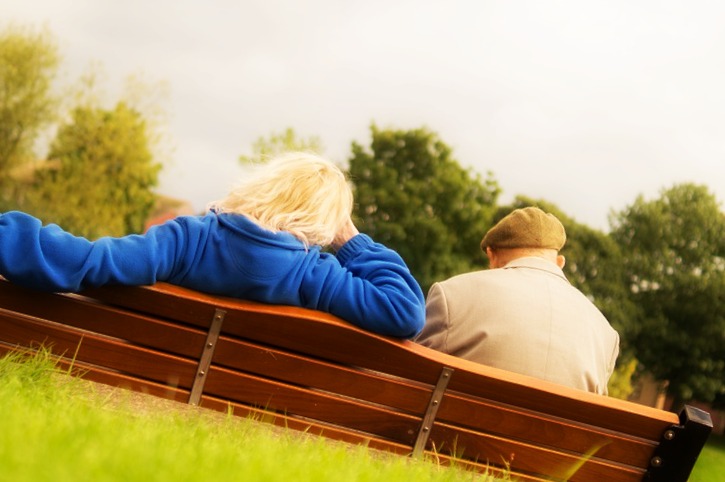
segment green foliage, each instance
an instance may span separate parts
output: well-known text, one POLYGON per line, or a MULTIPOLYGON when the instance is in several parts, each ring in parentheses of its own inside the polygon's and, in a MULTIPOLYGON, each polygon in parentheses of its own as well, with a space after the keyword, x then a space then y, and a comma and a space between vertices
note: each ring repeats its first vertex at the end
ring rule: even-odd
POLYGON ((634 358, 620 358, 608 383, 608 392, 610 397, 627 400, 634 390, 632 383, 633 378, 639 364, 638 360, 634 358))
POLYGON ((623 260, 629 277, 627 284, 634 302, 642 308, 642 314, 632 334, 632 341, 636 349, 637 357, 658 380, 669 380, 669 392, 683 402, 693 398, 706 402, 714 400, 725 393, 725 215, 715 197, 703 186, 685 183, 662 191, 660 198, 648 202, 641 197, 613 218, 613 236, 626 254, 623 260))
POLYGON ((309 152, 321 154, 323 150, 322 143, 318 137, 313 136, 306 139, 298 137, 293 128, 288 128, 280 133, 272 133, 266 138, 261 136, 252 144, 252 155, 242 155, 238 158, 242 164, 248 164, 264 162, 284 152, 295 151, 309 152))
POLYGON ((71 121, 60 128, 49 153, 51 160, 44 168, 37 171, 32 189, 26 199, 24 208, 47 222, 57 223, 72 233, 93 239, 104 235, 117 236, 143 231, 144 224, 156 198, 151 189, 157 185, 160 165, 154 163, 150 149, 146 122, 138 112, 120 101, 112 111, 90 106, 78 107, 73 112, 71 121))
POLYGON ((348 171, 354 184, 356 204, 355 216, 361 230, 400 253, 425 291, 435 282, 460 273, 481 268, 484 257, 479 246, 485 227, 489 222, 500 189, 490 175, 485 181, 460 165, 452 156, 450 148, 440 140, 436 134, 424 128, 409 130, 380 130, 374 124, 371 128, 372 139, 369 150, 354 142, 348 171))
POLYGON ((95 101, 91 102, 92 80, 83 82, 76 102, 85 97, 71 113, 69 122, 59 127, 49 153, 50 160, 37 159, 32 151, 45 127, 56 127, 58 100, 50 90, 60 61, 54 41, 46 30, 37 33, 30 29, 9 28, 0 34, 0 210, 22 209, 38 216, 46 222, 56 222, 75 234, 93 238, 103 235, 120 235, 143 230, 145 221, 155 199, 150 189, 157 184, 159 166, 152 162, 151 144, 156 141, 154 125, 149 127, 150 119, 122 101, 111 111, 95 107, 95 101))
POLYGON ((51 88, 59 63, 59 58, 55 42, 47 31, 36 32, 30 29, 11 26, 0 32, 0 210, 4 210, 14 197, 16 189, 16 178, 24 174, 22 167, 34 161, 33 148, 38 134, 55 119, 58 102, 52 93, 51 88))

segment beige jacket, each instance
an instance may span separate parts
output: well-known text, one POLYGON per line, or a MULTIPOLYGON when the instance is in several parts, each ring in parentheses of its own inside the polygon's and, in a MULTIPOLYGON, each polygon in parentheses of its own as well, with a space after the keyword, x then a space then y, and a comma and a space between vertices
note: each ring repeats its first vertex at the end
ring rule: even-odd
POLYGON ((514 260, 502 268, 463 274, 433 285, 428 294, 426 305, 426 325, 415 341, 440 351, 484 364, 600 394, 607 394, 607 383, 612 373, 619 350, 619 336, 602 314, 586 296, 570 284, 561 269, 553 263, 535 256, 514 260))

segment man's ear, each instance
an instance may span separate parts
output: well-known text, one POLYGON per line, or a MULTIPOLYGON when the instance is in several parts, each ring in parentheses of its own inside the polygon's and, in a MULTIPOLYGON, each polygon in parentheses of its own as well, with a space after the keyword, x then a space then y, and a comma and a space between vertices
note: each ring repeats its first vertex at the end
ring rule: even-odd
POLYGON ((489 268, 496 268, 497 266, 497 261, 496 252, 489 247, 486 247, 486 254, 489 260, 489 268))

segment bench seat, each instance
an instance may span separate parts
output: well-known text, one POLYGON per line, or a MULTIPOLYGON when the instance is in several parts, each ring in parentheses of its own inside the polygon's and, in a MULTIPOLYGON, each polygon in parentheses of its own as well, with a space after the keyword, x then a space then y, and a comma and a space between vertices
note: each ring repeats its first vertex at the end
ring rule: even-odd
POLYGON ((574 482, 686 481, 713 426, 708 413, 688 405, 678 414, 577 390, 456 358, 412 343, 369 333, 328 314, 296 307, 269 305, 208 295, 163 283, 148 287, 106 287, 75 294, 57 294, 27 290, 0 278, 0 351, 47 347, 79 376, 100 382, 234 414, 402 455, 429 456, 440 462, 492 473, 509 473, 523 481, 568 480, 574 482))

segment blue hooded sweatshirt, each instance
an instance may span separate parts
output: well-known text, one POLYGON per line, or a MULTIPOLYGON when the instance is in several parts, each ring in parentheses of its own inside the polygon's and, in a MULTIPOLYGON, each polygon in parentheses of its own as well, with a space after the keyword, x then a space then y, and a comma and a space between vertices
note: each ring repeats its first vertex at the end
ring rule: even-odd
POLYGON ((375 333, 402 338, 412 338, 422 329, 425 319, 424 297, 420 287, 399 255, 364 234, 358 234, 347 242, 335 255, 321 251, 317 246, 307 247, 290 233, 265 230, 242 215, 209 213, 203 216, 183 216, 151 228, 145 234, 103 238, 93 241, 72 235, 54 224, 43 226, 40 220, 27 214, 15 211, 0 215, 0 275, 17 284, 45 291, 77 292, 86 288, 110 284, 147 285, 162 281, 209 293, 274 304, 292 305, 328 312, 375 333))

